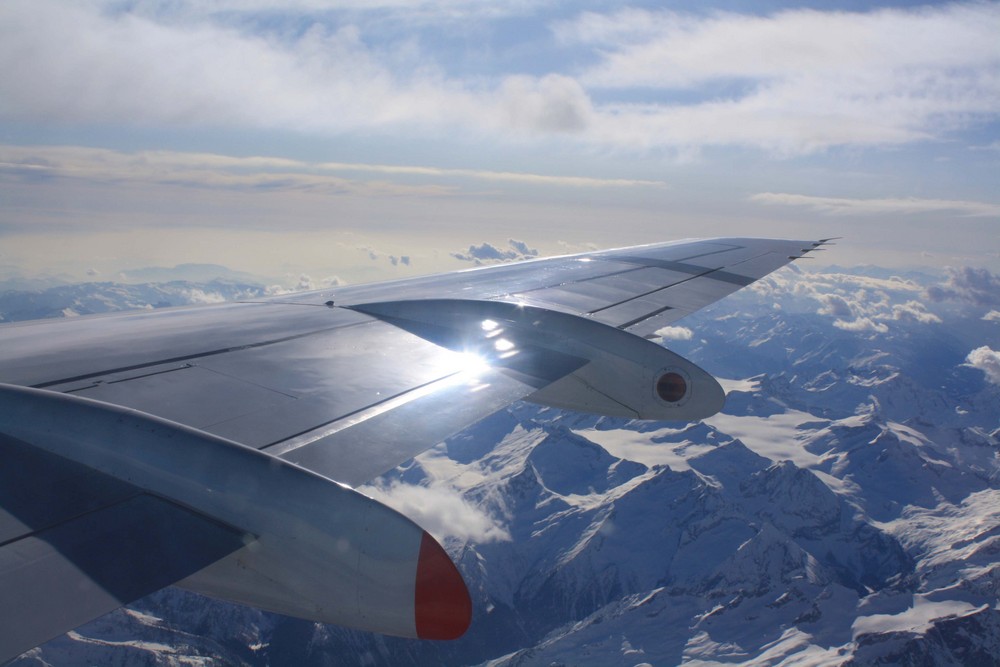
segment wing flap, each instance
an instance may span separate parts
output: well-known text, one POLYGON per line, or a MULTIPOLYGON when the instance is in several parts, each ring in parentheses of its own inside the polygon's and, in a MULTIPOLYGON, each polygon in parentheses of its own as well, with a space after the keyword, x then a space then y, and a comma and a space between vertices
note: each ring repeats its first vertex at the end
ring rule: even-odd
POLYGON ((534 386, 496 370, 459 373, 339 420, 333 423, 263 449, 325 476, 353 486, 360 484, 392 468, 486 416, 533 392, 534 386), (352 450, 365 452, 363 456, 352 455, 352 450))
POLYGON ((115 504, 0 545, 0 588, 5 596, 0 610, 0 662, 4 662, 43 642, 194 573, 243 546, 240 533, 169 502, 143 493, 115 504))
POLYGON ((72 518, 115 504, 139 493, 135 487, 65 459, 41 451, 0 434, 0 541, 0 545, 59 524, 72 518))

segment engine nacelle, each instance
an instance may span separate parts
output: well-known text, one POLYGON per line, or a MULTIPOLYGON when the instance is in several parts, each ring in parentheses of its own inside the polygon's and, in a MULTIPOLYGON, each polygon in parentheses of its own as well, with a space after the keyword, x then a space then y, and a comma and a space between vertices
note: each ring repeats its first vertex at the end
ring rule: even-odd
POLYGON ((471 620, 471 600, 460 574, 440 545, 418 525, 400 513, 341 484, 250 447, 132 409, 52 391, 0 384, 0 433, 132 484, 145 492, 194 511, 217 522, 228 533, 232 528, 244 534, 244 546, 180 582, 182 586, 202 593, 301 618, 411 638, 450 639, 463 635, 471 620))
POLYGON ((691 362, 653 342, 592 319, 551 310, 505 302, 448 299, 383 302, 351 306, 355 310, 372 315, 451 350, 475 354, 488 364, 506 369, 539 388, 525 400, 545 405, 604 415, 644 419, 694 421, 712 416, 723 408, 725 393, 715 378, 691 362))

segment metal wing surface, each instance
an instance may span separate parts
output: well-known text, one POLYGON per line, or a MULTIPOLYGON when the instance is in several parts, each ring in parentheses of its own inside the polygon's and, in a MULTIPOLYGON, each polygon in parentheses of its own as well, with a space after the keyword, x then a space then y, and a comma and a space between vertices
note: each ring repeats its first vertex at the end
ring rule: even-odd
MULTIPOLYGON (((537 260, 379 284, 345 287, 259 301, 0 326, 0 442, 5 475, 0 484, 0 586, 17 600, 31 632, 9 641, 11 631, 0 630, 0 660, 184 576, 190 588, 284 613, 409 636, 444 636, 456 630, 429 615, 435 595, 420 612, 420 574, 440 556, 402 519, 385 514, 386 535, 413 535, 393 541, 400 552, 372 558, 373 566, 405 561, 417 574, 389 591, 384 572, 350 572, 342 586, 376 587, 349 593, 369 601, 347 611, 319 601, 312 608, 280 588, 262 593, 261 581, 235 580, 236 560, 246 571, 248 541, 265 545, 252 556, 267 582, 283 567, 290 591, 300 584, 291 562, 315 563, 316 553, 288 553, 270 534, 276 524, 258 508, 274 501, 260 490, 284 494, 288 485, 315 488, 314 502, 354 503, 378 515, 377 503, 317 486, 322 477, 355 487, 519 398, 595 412, 657 418, 697 418, 721 407, 721 391, 707 373, 643 338, 822 245, 824 241, 715 239, 659 244, 537 260), (191 473, 202 487, 226 489, 243 504, 221 507, 197 485, 183 484, 184 466, 171 459, 218 451, 191 473), (135 559, 118 584, 97 565, 100 553, 157 553, 157 558, 135 559), (45 580, 73 582, 74 595, 45 593, 45 580), (69 612, 56 615, 40 598, 59 601, 69 612), (379 612, 414 600, 417 611, 379 612), (92 538, 94 525, 107 526, 107 539, 92 538), (199 537, 166 545, 177 534, 199 537), (170 444, 191 441, 189 450, 170 444)), ((329 527, 322 516, 311 517, 319 546, 327 532, 367 530, 345 514, 344 523, 329 527)), ((299 504, 286 511, 309 514, 299 504)), ((357 563, 371 555, 362 548, 357 563)))

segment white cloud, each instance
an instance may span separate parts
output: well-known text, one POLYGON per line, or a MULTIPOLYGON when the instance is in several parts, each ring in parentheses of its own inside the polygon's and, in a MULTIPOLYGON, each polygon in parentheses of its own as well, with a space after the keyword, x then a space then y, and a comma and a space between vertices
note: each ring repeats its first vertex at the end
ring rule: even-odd
POLYGON ((664 186, 665 182, 636 179, 601 178, 552 175, 530 173, 448 168, 425 166, 376 165, 370 164, 325 162, 315 165, 320 170, 358 172, 372 172, 391 175, 438 176, 474 179, 490 181, 518 183, 532 185, 546 185, 593 188, 647 186, 664 186))
POLYGON ((711 91, 701 102, 640 108, 622 107, 623 118, 665 131, 672 142, 757 145, 791 153, 807 152, 838 144, 886 144, 907 142, 937 135, 969 122, 974 114, 996 115, 1000 84, 997 67, 996 33, 1000 32, 1000 5, 972 3, 930 8, 884 9, 861 13, 837 11, 787 10, 766 17, 723 12, 706 16, 664 11, 625 10, 611 15, 586 14, 555 29, 563 43, 592 45, 606 55, 581 78, 587 86, 615 89, 642 87, 664 90, 711 91))
POLYGON ((976 368, 984 372, 988 381, 994 384, 1000 385, 1000 351, 996 351, 987 346, 983 346, 973 350, 967 355, 966 361, 966 365, 976 368))
POLYGON ((844 297, 836 294, 821 294, 818 297, 822 305, 817 314, 830 315, 837 318, 853 318, 855 314, 854 308, 844 297))
POLYGON ((942 319, 922 302, 917 299, 925 289, 914 281, 894 276, 886 279, 854 274, 782 270, 770 275, 752 285, 749 289, 775 299, 775 305, 789 306, 794 312, 812 301, 818 304, 817 313, 834 319, 833 326, 845 331, 884 334, 889 332, 891 323, 915 325, 930 325, 942 323, 942 319))
MULTIPOLYGON (((487 4, 477 0, 284 0, 280 5, 281 10, 288 12, 306 12, 348 10, 354 12, 365 11, 380 13, 389 10, 395 10, 405 17, 411 19, 427 16, 443 19, 465 20, 474 16, 497 17, 521 14, 538 4, 544 4, 544 0, 529 2, 525 0, 493 0, 487 4)), ((275 11, 277 7, 273 0, 173 0, 170 4, 174 12, 189 16, 200 16, 207 17, 219 12, 231 12, 254 13, 262 11, 275 11)))
POLYGON ((992 310, 985 314, 982 319, 986 321, 991 321, 1000 322, 1000 311, 996 310, 992 310))
POLYGON ((970 267, 966 266, 958 268, 948 267, 948 279, 942 284, 929 287, 926 291, 926 295, 933 301, 956 300, 966 301, 979 306, 1000 306, 1000 275, 994 274, 987 269, 970 267))
POLYGON ((485 512, 465 500, 457 491, 444 487, 425 487, 394 482, 388 486, 367 485, 358 488, 359 491, 405 514, 438 539, 450 537, 481 542, 509 541, 510 536, 506 529, 485 512))
POLYGON ((507 244, 509 248, 498 247, 488 242, 484 242, 479 245, 470 245, 467 251, 450 253, 452 257, 461 261, 473 262, 478 265, 486 263, 517 261, 537 257, 539 253, 538 249, 530 248, 527 243, 514 239, 508 239, 507 244))
MULTIPOLYGON (((42 0, 11 0, 0 5, 0 62, 26 65, 8 69, 0 80, 0 116, 76 122, 136 122, 147 124, 271 127, 309 131, 340 132, 389 126, 432 127, 444 130, 459 127, 505 126, 495 92, 482 93, 460 83, 443 80, 429 61, 421 68, 419 56, 406 72, 407 53, 371 49, 355 26, 328 27, 317 22, 300 34, 251 32, 249 21, 226 23, 215 14, 129 11, 103 2, 72 4, 42 0)), ((553 90, 555 108, 562 105, 560 90, 553 90)))
POLYGON ((189 303, 196 304, 203 304, 222 303, 226 301, 226 297, 219 293, 215 292, 207 292, 199 288, 190 288, 192 289, 182 290, 182 293, 189 303))
POLYGON ((662 182, 627 179, 610 179, 482 170, 436 168, 431 166, 410 166, 331 162, 311 162, 266 156, 238 157, 217 154, 169 151, 146 151, 130 152, 75 146, 26 146, 0 145, 0 174, 26 178, 45 176, 118 183, 125 182, 151 183, 187 187, 266 191, 287 190, 333 194, 351 193, 378 196, 438 196, 453 193, 456 186, 441 183, 445 180, 466 179, 532 185, 581 188, 600 188, 662 186, 662 182), (418 177, 432 182, 421 184, 362 179, 357 176, 371 174, 392 177, 418 177), (339 176, 338 173, 351 173, 353 177, 339 176))
MULTIPOLYGON (((392 42, 357 18, 358 3, 297 2, 312 24, 303 31, 280 31, 253 13, 272 9, 256 2, 226 2, 204 10, 192 3, 152 9, 141 3, 6 0, 0 4, 0 61, 8 65, 0 81, 0 119, 53 122, 289 129, 330 134, 363 131, 428 134, 558 139, 628 149, 671 147, 681 151, 708 145, 751 146, 787 154, 807 153, 839 145, 886 145, 944 137, 952 131, 995 118, 1000 90, 996 36, 1000 31, 1000 4, 978 3, 854 12, 795 10, 763 16, 730 13, 690 14, 630 10, 606 15, 587 14, 553 29, 580 61, 596 56, 600 64, 582 74, 554 71, 539 76, 476 72, 448 75, 443 56, 415 35, 392 42), (683 101, 672 101, 650 91, 684 91, 683 101)), ((442 7, 401 2, 381 2, 385 15, 399 20, 403 12, 423 12, 441 28, 466 13, 539 12, 528 3, 511 2, 487 11, 457 0, 442 7)))
POLYGON ((539 79, 526 76, 515 76, 507 78, 503 83, 500 92, 506 124, 514 128, 535 132, 574 133, 583 131, 594 122, 595 111, 587 94, 576 80, 560 75, 548 75, 539 79))
POLYGON ((941 318, 927 310, 926 306, 920 302, 912 300, 902 304, 896 304, 892 306, 892 319, 899 321, 908 321, 929 324, 933 323, 937 324, 942 323, 941 318))
POLYGON ((659 87, 686 87, 699 82, 735 78, 775 80, 812 74, 826 76, 916 68, 958 68, 996 62, 995 28, 998 20, 998 8, 986 3, 954 3, 936 8, 875 10, 867 12, 785 10, 766 17, 718 11, 708 16, 667 11, 624 10, 614 15, 583 14, 578 20, 556 26, 556 33, 564 42, 595 43, 608 50, 606 59, 590 71, 587 78, 610 87, 650 86, 659 87))
POLYGON ((889 329, 885 323, 881 322, 877 322, 868 317, 863 317, 850 321, 841 320, 839 319, 834 321, 833 325, 837 328, 847 331, 856 332, 870 332, 883 334, 888 333, 889 329))
POLYGON ((680 326, 668 326, 656 331, 654 335, 664 340, 691 340, 693 336, 692 330, 686 327, 680 326))
POLYGON ((273 296, 277 296, 296 293, 309 290, 321 289, 329 287, 335 287, 347 284, 337 276, 328 276, 318 280, 314 280, 310 275, 303 273, 296 278, 293 276, 288 276, 290 287, 283 285, 270 285, 265 288, 264 293, 273 296))
POLYGON ((793 206, 804 206, 821 213, 839 215, 915 214, 941 212, 951 212, 970 217, 1000 217, 1000 204, 973 201, 908 198, 895 198, 861 199, 824 197, 783 193, 759 193, 751 196, 750 201, 763 204, 793 206))

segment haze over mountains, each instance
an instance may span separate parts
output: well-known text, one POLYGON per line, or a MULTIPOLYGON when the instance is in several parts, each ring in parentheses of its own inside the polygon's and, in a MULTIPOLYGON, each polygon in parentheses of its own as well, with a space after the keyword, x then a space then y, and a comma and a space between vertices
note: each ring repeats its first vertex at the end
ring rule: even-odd
MULTIPOLYGON (((512 665, 835 664, 1000 665, 1000 279, 987 271, 963 269, 936 276, 912 273, 901 277, 875 268, 807 272, 784 270, 662 331, 666 345, 722 379, 729 393, 724 413, 697 424, 645 422, 593 417, 520 403, 488 418, 362 489, 407 513, 444 541, 468 582, 475 608, 472 630, 459 642, 435 643, 401 640, 291 620, 167 589, 28 653, 14 664, 169 664, 330 665, 469 664, 512 665)), ((218 281, 141 285, 91 284, 45 291, 0 293, 0 314, 5 320, 264 295, 263 286, 218 281)))

